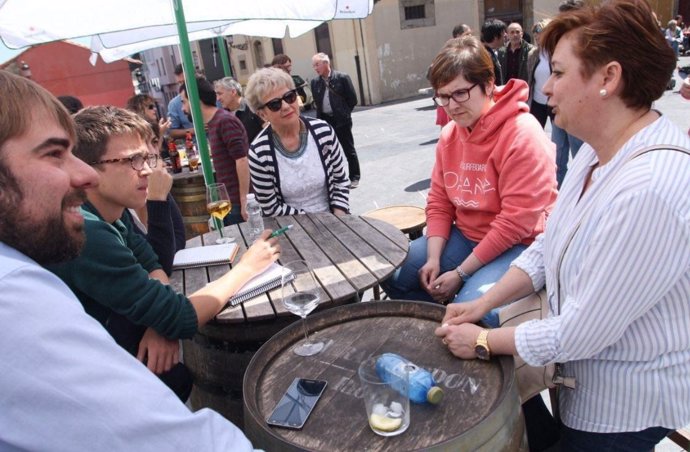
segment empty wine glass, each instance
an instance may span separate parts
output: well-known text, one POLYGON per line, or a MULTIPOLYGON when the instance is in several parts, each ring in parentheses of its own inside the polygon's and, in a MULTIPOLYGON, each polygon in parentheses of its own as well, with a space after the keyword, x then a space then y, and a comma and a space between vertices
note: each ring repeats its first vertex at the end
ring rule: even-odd
POLYGON ((282 279, 282 301, 285 307, 292 313, 301 317, 304 330, 305 341, 293 348, 294 353, 301 356, 312 356, 322 351, 324 347, 324 342, 310 342, 306 320, 307 315, 317 307, 320 301, 320 287, 309 264, 303 260, 298 260, 287 263, 283 266, 291 272, 285 272, 282 279))
POLYGON ((209 214, 220 222, 220 226, 218 229, 221 237, 215 241, 219 244, 230 243, 234 240, 223 236, 223 220, 231 210, 231 203, 225 184, 221 183, 217 183, 215 184, 211 184, 206 187, 207 209, 209 214))

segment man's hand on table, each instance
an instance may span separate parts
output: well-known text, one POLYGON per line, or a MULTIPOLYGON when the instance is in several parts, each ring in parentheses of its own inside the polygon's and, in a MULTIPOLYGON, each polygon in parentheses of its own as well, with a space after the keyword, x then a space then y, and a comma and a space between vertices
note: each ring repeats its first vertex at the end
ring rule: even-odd
POLYGON ((242 257, 236 267, 245 267, 253 275, 259 274, 279 258, 281 249, 277 237, 268 239, 272 230, 264 230, 261 235, 247 251, 242 257))
POLYGON ((147 328, 140 342, 137 355, 137 359, 146 364, 149 370, 156 374, 160 374, 169 370, 179 362, 179 350, 180 346, 178 340, 171 340, 161 336, 156 331, 151 328, 147 328))

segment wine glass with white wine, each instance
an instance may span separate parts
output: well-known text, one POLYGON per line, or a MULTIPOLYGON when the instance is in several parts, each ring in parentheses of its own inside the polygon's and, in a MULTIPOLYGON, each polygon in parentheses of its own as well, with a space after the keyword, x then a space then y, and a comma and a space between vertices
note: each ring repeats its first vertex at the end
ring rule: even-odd
POLYGON ((229 213, 232 206, 225 184, 221 183, 209 184, 206 188, 207 210, 209 214, 220 222, 220 226, 218 229, 220 236, 216 241, 217 244, 230 243, 234 241, 230 238, 224 237, 223 232, 224 227, 223 220, 229 213))
POLYGON ((305 340, 300 344, 293 348, 293 352, 300 356, 312 356, 322 351, 324 347, 324 341, 314 342, 310 341, 306 319, 307 315, 317 307, 320 301, 320 287, 309 264, 303 260, 296 260, 283 265, 290 272, 285 272, 282 279, 282 301, 285 307, 292 313, 301 317, 304 330, 305 340))

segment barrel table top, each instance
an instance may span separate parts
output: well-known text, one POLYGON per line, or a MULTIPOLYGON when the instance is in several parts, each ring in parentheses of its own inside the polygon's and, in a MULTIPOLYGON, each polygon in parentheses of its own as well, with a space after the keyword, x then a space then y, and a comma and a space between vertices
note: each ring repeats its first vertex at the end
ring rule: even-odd
POLYGON ((294 324, 282 330, 265 343, 254 356, 245 373, 243 387, 245 432, 255 447, 267 450, 314 450, 323 451, 348 450, 397 451, 424 450, 524 450, 525 438, 511 357, 494 358, 489 362, 477 360, 462 360, 454 357, 434 334, 445 312, 443 307, 427 303, 395 301, 372 301, 342 306, 307 317, 310 334, 326 342, 325 350, 313 357, 299 357, 292 352, 292 347, 303 338, 302 325, 294 324), (398 353, 432 372, 444 392, 444 398, 438 406, 410 404, 411 417, 409 429, 400 435, 386 438, 377 435, 369 428, 357 373, 358 365, 368 357, 386 352, 398 353), (327 380, 328 386, 301 431, 269 426, 265 421, 288 386, 295 377, 327 380))
MULTIPOLYGON (((358 293, 372 287, 388 277, 401 265, 407 255, 409 244, 407 237, 395 227, 382 221, 350 215, 339 217, 329 213, 321 213, 264 218, 265 228, 277 229, 290 224, 294 227, 280 237, 281 253, 279 264, 299 259, 307 260, 311 264, 322 290, 319 310, 338 305, 357 297, 358 293)), ((279 317, 294 316, 281 304, 281 290, 279 288, 234 307, 228 307, 216 316, 216 323, 242 323, 274 320, 279 317)), ((179 292, 190 294, 229 271, 228 264, 205 267, 174 271, 170 279, 172 286, 179 292)), ((235 239, 240 248, 236 262, 247 248, 249 234, 247 223, 225 227, 224 234, 235 239)), ((212 231, 187 241, 187 248, 213 244, 218 237, 217 231, 212 231)))
POLYGON ((186 179, 197 177, 203 178, 204 177, 200 164, 196 171, 190 171, 189 166, 185 165, 180 173, 170 173, 173 177, 173 181, 181 180, 186 179))

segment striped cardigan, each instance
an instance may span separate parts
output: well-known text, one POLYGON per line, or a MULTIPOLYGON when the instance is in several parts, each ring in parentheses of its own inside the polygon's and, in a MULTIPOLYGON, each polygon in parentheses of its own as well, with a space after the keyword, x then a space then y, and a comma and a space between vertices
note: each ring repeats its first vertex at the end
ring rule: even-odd
MULTIPOLYGON (((260 205, 264 216, 275 216, 305 213, 297 206, 290 206, 285 203, 280 186, 280 174, 275 157, 276 151, 272 140, 273 132, 270 125, 261 132, 250 146, 248 156, 251 181, 253 190, 260 205)), ((320 156, 323 167, 331 211, 337 208, 349 213, 349 182, 347 166, 345 164, 344 154, 333 129, 324 121, 318 119, 301 116, 307 130, 314 139, 320 152, 320 156)))

